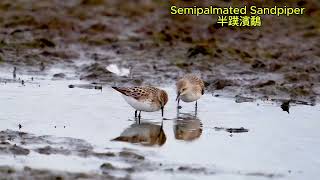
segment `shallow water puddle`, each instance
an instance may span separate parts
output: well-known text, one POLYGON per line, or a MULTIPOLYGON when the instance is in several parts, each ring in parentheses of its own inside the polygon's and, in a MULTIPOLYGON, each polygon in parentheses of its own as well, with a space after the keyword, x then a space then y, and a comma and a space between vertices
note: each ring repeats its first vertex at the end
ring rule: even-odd
MULTIPOLYGON (((22 127, 20 131, 38 135, 52 135, 58 137, 70 137, 84 140, 90 143, 96 151, 102 151, 106 149, 116 152, 124 148, 133 149, 143 155, 152 162, 162 163, 166 166, 162 172, 150 171, 135 173, 133 177, 140 179, 141 177, 158 179, 165 178, 186 178, 195 179, 199 177, 211 179, 215 177, 219 179, 260 179, 269 178, 294 179, 314 179, 319 176, 320 161, 317 157, 320 151, 319 114, 319 106, 292 106, 289 114, 283 111, 278 104, 267 102, 236 103, 233 99, 217 98, 207 93, 198 103, 198 111, 195 117, 194 104, 181 103, 182 109, 177 113, 176 104, 174 100, 175 94, 173 87, 166 87, 170 100, 165 109, 165 120, 162 120, 160 112, 150 113, 142 113, 141 124, 135 124, 134 111, 122 98, 119 93, 114 91, 110 87, 105 87, 101 90, 78 88, 67 88, 71 84, 82 84, 86 82, 72 81, 54 81, 34 78, 34 81, 26 81, 25 86, 18 83, 0 83, 0 131, 8 129, 19 131, 19 123, 22 127), (199 175, 193 173, 197 169, 188 169, 188 166, 209 168, 209 172, 204 172, 199 175), (172 173, 169 165, 181 165, 178 174, 172 173), (115 139, 119 141, 110 141, 115 139)), ((31 153, 27 156, 13 157, 0 154, 0 165, 27 165, 32 167, 62 169, 73 171, 98 171, 103 160, 96 158, 86 158, 58 155, 39 155, 31 153), (45 161, 51 162, 50 167, 45 161), (62 159, 66 162, 61 164, 62 159)))

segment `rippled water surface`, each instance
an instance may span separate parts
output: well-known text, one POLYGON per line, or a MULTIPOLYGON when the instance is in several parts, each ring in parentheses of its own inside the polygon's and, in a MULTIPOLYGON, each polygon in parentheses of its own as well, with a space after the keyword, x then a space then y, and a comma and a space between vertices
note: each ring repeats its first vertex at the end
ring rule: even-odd
MULTIPOLYGON (((0 130, 19 130, 18 124, 22 125, 21 131, 41 135, 50 135, 58 137, 71 137, 86 140, 99 152, 107 148, 116 151, 124 148, 128 148, 136 150, 145 156, 147 160, 168 165, 173 164, 207 167, 214 170, 214 173, 197 175, 193 174, 176 174, 168 172, 136 172, 133 177, 139 179, 143 177, 157 179, 167 178, 180 179, 196 179, 200 177, 210 179, 263 179, 267 178, 284 179, 317 179, 320 174, 320 159, 318 158, 320 150, 319 115, 319 106, 292 106, 289 114, 281 109, 278 104, 262 101, 243 103, 237 103, 232 99, 216 97, 206 93, 198 103, 198 110, 195 116, 194 104, 181 103, 183 108, 178 113, 176 107, 174 86, 163 87, 169 94, 170 99, 165 109, 165 119, 163 120, 160 112, 148 113, 142 113, 142 119, 140 124, 135 124, 134 111, 122 98, 119 93, 106 86, 101 90, 81 88, 67 88, 71 84, 86 84, 86 82, 74 81, 54 81, 43 78, 36 78, 32 81, 28 79, 24 87, 19 83, 0 82, 0 130), (233 129, 237 132, 230 133, 233 129)), ((17 157, 0 155, 0 165, 26 166, 74 171, 94 171, 98 172, 103 160, 96 158, 84 158, 71 155, 41 155, 33 152, 26 156, 17 157)), ((118 162, 118 166, 126 166, 126 163, 118 162)))

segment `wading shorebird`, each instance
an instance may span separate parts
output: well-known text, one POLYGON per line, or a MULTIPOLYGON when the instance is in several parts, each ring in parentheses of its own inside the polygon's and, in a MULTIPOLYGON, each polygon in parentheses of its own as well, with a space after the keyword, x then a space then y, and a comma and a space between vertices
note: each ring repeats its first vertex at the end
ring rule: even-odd
POLYGON ((195 75, 191 74, 187 74, 182 78, 178 80, 176 84, 176 88, 177 94, 176 101, 178 101, 177 106, 179 110, 181 107, 180 105, 179 107, 180 99, 185 102, 192 102, 196 101, 195 108, 197 111, 197 101, 204 93, 204 83, 200 78, 195 75))
POLYGON ((139 110, 139 114, 138 117, 140 121, 141 115, 141 111, 150 112, 152 112, 157 111, 161 109, 162 114, 162 118, 164 114, 164 107, 168 101, 168 96, 166 92, 166 91, 153 87, 147 86, 145 87, 134 87, 130 88, 122 87, 111 87, 114 89, 120 92, 127 103, 132 106, 135 110, 135 117, 137 117, 137 114, 139 110))

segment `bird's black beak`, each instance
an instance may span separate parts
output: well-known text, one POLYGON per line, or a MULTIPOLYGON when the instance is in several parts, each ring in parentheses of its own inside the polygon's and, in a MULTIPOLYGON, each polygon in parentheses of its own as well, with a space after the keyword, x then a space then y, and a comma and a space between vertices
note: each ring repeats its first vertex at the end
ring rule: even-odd
POLYGON ((179 98, 181 93, 179 91, 177 94, 176 100, 177 102, 179 98))
POLYGON ((164 107, 161 107, 162 117, 164 116, 164 107))

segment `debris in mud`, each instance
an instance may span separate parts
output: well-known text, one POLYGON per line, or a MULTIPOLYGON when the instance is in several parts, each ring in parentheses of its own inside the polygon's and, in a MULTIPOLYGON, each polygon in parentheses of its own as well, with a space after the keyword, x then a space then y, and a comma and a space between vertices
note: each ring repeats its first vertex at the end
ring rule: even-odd
POLYGON ((127 158, 135 160, 144 160, 145 158, 144 156, 137 154, 133 152, 126 150, 124 150, 120 152, 119 155, 121 157, 127 158))
POLYGON ((91 84, 78 84, 72 85, 72 84, 67 87, 72 88, 76 88, 91 89, 102 90, 102 86, 101 85, 91 84))
POLYGON ((116 154, 112 152, 102 152, 96 153, 98 152, 93 152, 92 156, 93 155, 95 157, 101 158, 114 157, 116 156, 116 154))
POLYGON ((240 95, 236 95, 235 98, 235 102, 237 103, 250 102, 254 102, 255 99, 250 97, 245 97, 240 95))
POLYGON ((104 171, 107 170, 115 170, 116 168, 110 163, 105 163, 101 165, 100 168, 104 170, 104 171))
POLYGON ((124 76, 128 77, 130 73, 130 69, 122 67, 117 66, 119 65, 113 64, 111 64, 107 66, 106 69, 111 72, 119 76, 124 76))
POLYGON ((45 38, 38 38, 40 39, 36 39, 30 42, 25 43, 25 45, 31 48, 43 48, 47 47, 50 48, 54 48, 56 46, 55 43, 52 42, 52 41, 45 38))
POLYGON ((181 60, 177 60, 179 61, 175 62, 175 65, 180 68, 185 68, 189 67, 193 65, 193 62, 186 62, 181 60))
POLYGON ((70 155, 71 153, 71 151, 63 148, 63 147, 58 148, 54 148, 50 146, 46 146, 42 148, 39 148, 35 149, 35 151, 41 154, 49 155, 51 154, 55 154, 70 155))
POLYGON ((289 115, 290 101, 290 100, 287 101, 283 102, 281 105, 282 110, 288 112, 289 115))
POLYGON ((102 80, 106 80, 112 82, 116 79, 122 77, 119 77, 105 68, 105 67, 97 63, 90 65, 82 69, 82 71, 86 72, 86 74, 84 74, 79 78, 82 79, 95 80, 99 79, 102 80))
POLYGON ((276 63, 272 63, 269 65, 269 69, 272 73, 273 72, 280 70, 283 66, 282 64, 276 63))
POLYGON ((15 168, 8 166, 0 166, 0 177, 4 177, 6 179, 53 179, 57 180, 72 179, 88 179, 86 180, 93 179, 106 179, 115 180, 119 178, 117 178, 107 174, 93 173, 76 173, 72 172, 56 171, 52 170, 38 169, 32 168, 25 166, 25 167, 21 169, 15 168))
POLYGON ((68 51, 64 50, 59 50, 53 49, 55 50, 49 50, 47 49, 43 51, 42 50, 41 55, 46 57, 49 58, 58 58, 66 60, 75 59, 79 58, 79 54, 76 53, 76 52, 69 50, 68 51))
POLYGON ((246 129, 242 127, 240 128, 230 128, 218 127, 214 127, 215 130, 218 131, 224 130, 230 133, 242 133, 249 132, 249 129, 246 129))
POLYGON ((302 105, 313 106, 317 105, 315 103, 315 100, 313 99, 310 100, 310 102, 306 101, 299 100, 289 99, 291 100, 283 99, 269 99, 272 101, 283 104, 284 103, 290 102, 289 103, 289 104, 302 105))
POLYGON ((237 84, 231 80, 223 79, 217 79, 219 80, 215 80, 212 84, 211 82, 208 86, 212 87, 217 90, 221 90, 228 86, 232 86, 237 84))
POLYGON ((260 88, 267 86, 271 86, 276 84, 276 82, 272 80, 267 80, 269 81, 259 83, 255 85, 255 87, 260 88))
POLYGON ((252 68, 257 69, 265 68, 266 66, 262 61, 256 60, 255 60, 251 66, 252 68))
POLYGON ((133 167, 122 168, 116 167, 110 163, 105 163, 101 165, 100 168, 104 174, 109 174, 110 172, 119 171, 123 171, 129 173, 133 173, 135 170, 135 168, 133 167))
POLYGON ((0 145, 0 154, 4 154, 21 155, 28 155, 30 152, 31 151, 15 144, 13 144, 13 145, 7 142, 1 142, 0 145))
POLYGON ((54 74, 53 77, 55 79, 62 79, 66 77, 67 76, 63 73, 56 73, 58 74, 54 74))
POLYGON ((191 58, 197 56, 199 54, 205 55, 209 55, 210 53, 208 47, 204 45, 196 45, 195 47, 189 48, 187 54, 188 58, 191 58))
POLYGON ((232 133, 240 133, 249 132, 249 130, 242 127, 240 128, 229 128, 225 129, 227 132, 232 133))
POLYGON ((201 167, 200 168, 185 166, 181 166, 176 170, 189 173, 207 173, 207 170, 205 168, 201 167))
POLYGON ((285 176, 282 174, 265 173, 259 172, 255 172, 253 173, 247 173, 244 175, 249 176, 263 177, 268 178, 280 178, 285 176))

